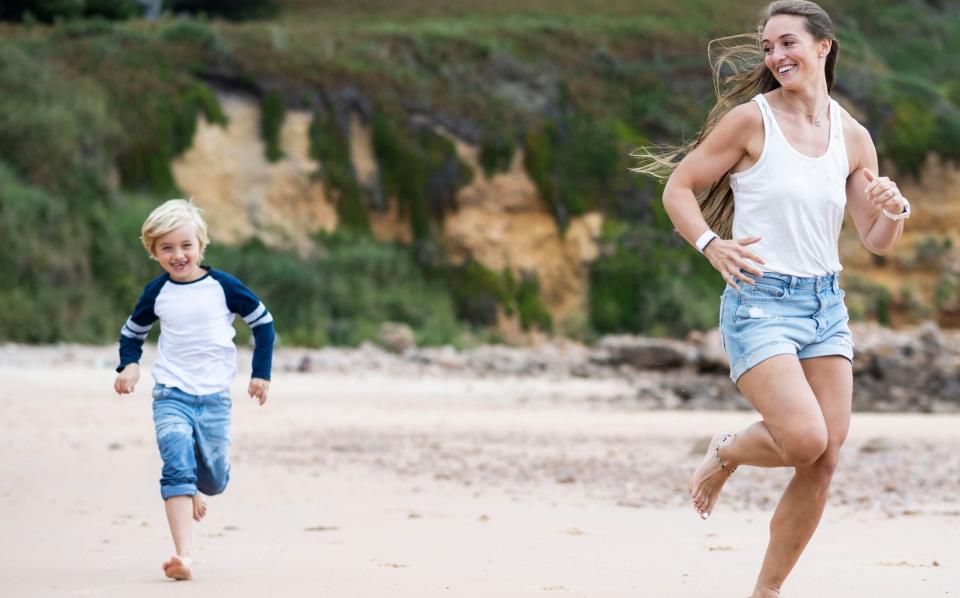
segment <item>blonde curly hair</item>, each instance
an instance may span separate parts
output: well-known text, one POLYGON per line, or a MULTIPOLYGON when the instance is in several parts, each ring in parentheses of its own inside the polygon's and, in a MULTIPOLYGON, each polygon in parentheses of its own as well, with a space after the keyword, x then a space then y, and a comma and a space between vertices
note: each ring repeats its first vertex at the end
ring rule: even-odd
POLYGON ((148 254, 156 260, 155 245, 159 238, 187 224, 193 224, 199 243, 199 251, 201 258, 205 249, 210 242, 206 223, 203 218, 203 210, 194 205, 192 198, 188 200, 180 199, 170 199, 152 211, 143 224, 141 230, 141 240, 148 254))

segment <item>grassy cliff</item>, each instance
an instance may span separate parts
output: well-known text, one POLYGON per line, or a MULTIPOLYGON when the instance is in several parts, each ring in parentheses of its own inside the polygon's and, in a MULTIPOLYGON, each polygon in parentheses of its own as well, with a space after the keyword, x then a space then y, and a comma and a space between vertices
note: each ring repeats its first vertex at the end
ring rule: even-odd
MULTIPOLYGON (((10 24, 0 27, 0 221, 4 231, 0 268, 7 282, 1 290, 0 341, 110 341, 155 266, 140 253, 137 227, 153 204, 178 194, 169 163, 190 146, 198 113, 214 124, 226 122, 214 92, 219 89, 239 90, 261 99, 262 133, 270 159, 278 158, 277 134, 285 109, 310 110, 315 116, 311 154, 323 164, 324 184, 337 193, 342 233, 317 238, 313 253, 289 253, 253 241, 241 247, 211 247, 210 260, 249 281, 275 311, 284 339, 303 344, 356 343, 373 335, 380 320, 411 323, 424 343, 458 339, 466 329, 487 327, 497 309, 520 312, 526 327, 552 326, 537 299, 536 280, 517 280, 474 264, 454 265, 435 241, 437 222, 456 206, 456 190, 468 181, 448 139, 435 134, 438 127, 480 147, 482 165, 489 173, 505 169, 514 150, 523 148, 526 168, 562 231, 571 217, 598 209, 606 215, 601 255, 592 265, 586 334, 625 331, 675 335, 714 325, 721 279, 675 235, 658 202, 659 188, 628 173, 630 148, 694 135, 710 104, 711 87, 704 53, 708 39, 751 29, 758 6, 705 1, 543 0, 470 2, 332 1, 317 7, 305 0, 286 0, 269 20, 223 21, 194 16, 166 16, 156 21, 71 19, 52 24, 10 24), (397 197, 411 221, 413 246, 375 243, 369 236, 368 213, 383 206, 383 198, 360 189, 349 161, 344 121, 351 110, 363 112, 373 124, 375 152, 381 165, 381 193, 397 197)), ((837 92, 860 112, 882 156, 902 176, 916 175, 931 150, 949 162, 960 158, 960 70, 954 58, 960 50, 960 10, 953 3, 856 0, 824 3, 837 22, 841 51, 837 92)), ((864 315, 882 318, 883 292, 864 285, 864 315)), ((943 293, 957 295, 956 285, 943 284, 943 293)), ((946 306, 959 302, 954 295, 941 298, 946 306)))

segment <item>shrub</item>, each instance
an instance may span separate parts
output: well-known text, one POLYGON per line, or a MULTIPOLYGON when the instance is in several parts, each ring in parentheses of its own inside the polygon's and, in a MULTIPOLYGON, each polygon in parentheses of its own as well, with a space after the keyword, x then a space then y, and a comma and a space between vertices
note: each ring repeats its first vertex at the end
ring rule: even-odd
POLYGON ((399 117, 381 109, 374 117, 373 136, 374 150, 378 161, 384 192, 389 196, 397 197, 402 212, 410 216, 412 232, 415 240, 422 241, 430 239, 433 235, 432 221, 439 218, 456 207, 456 191, 470 181, 470 169, 458 159, 452 142, 431 130, 427 125, 411 123, 398 124, 399 117))
POLYGON ((143 12, 143 6, 136 0, 5 0, 0 7, 0 20, 19 21, 34 19, 48 23, 60 20, 66 20, 84 17, 98 17, 110 19, 125 19, 137 16, 143 12))
POLYGON ((710 264, 673 234, 655 231, 641 225, 626 225, 614 222, 607 225, 603 253, 590 267, 590 318, 592 326, 599 333, 629 332, 657 335, 681 336, 694 329, 703 330, 717 326, 718 302, 723 283, 710 264))
POLYGON ((63 71, 51 62, 35 56, 28 50, 12 43, 0 44, 0 88, 17 92, 0 94, 0 154, 27 182, 51 190, 59 190, 69 194, 77 194, 88 190, 105 178, 113 159, 112 149, 119 142, 120 131, 111 115, 107 96, 90 79, 63 71))
POLYGON ((260 18, 276 15, 279 10, 279 4, 274 0, 164 0, 165 8, 176 13, 183 12, 197 14, 214 15, 236 20, 260 18))
POLYGON ((311 157, 319 162, 323 179, 328 193, 336 199, 339 225, 353 231, 369 231, 369 222, 368 207, 363 200, 363 191, 358 183, 351 159, 349 135, 341 126, 332 105, 328 103, 324 108, 314 112, 309 131, 311 157))
POLYGON ((275 162, 283 157, 280 138, 286 110, 282 96, 277 91, 269 91, 261 99, 261 119, 260 123, 261 137, 265 144, 265 155, 268 161, 275 162))
POLYGON ((403 322, 413 327, 419 343, 438 344, 450 342, 458 336, 459 332, 450 295, 443 285, 426 277, 408 249, 392 244, 377 242, 367 236, 339 232, 332 235, 322 235, 317 238, 314 255, 306 258, 292 252, 270 249, 255 239, 239 247, 210 246, 209 262, 240 277, 259 295, 274 314, 279 335, 286 343, 313 346, 332 344, 356 345, 365 340, 375 340, 381 323, 385 321, 403 322))

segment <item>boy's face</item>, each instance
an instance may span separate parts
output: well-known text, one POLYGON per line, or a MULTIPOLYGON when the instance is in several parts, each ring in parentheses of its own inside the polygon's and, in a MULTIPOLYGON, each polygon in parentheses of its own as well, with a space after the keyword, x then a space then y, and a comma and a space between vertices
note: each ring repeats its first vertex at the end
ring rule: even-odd
POLYGON ((200 268, 200 243, 193 224, 186 224, 158 238, 154 245, 155 256, 163 268, 175 282, 189 282, 199 279, 204 275, 204 271, 200 268))

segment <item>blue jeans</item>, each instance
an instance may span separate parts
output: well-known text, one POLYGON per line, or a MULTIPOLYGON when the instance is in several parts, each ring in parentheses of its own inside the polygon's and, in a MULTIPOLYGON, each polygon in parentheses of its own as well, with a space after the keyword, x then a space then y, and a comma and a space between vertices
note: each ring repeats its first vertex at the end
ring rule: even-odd
POLYGON ((229 480, 230 411, 232 402, 228 390, 208 395, 191 395, 175 387, 158 384, 153 389, 153 414, 158 445, 163 463, 161 484, 161 494, 164 500, 174 496, 186 495, 193 496, 199 491, 210 496, 223 492, 229 480))
POLYGON ((800 277, 767 272, 761 277, 752 277, 756 285, 742 284, 739 292, 728 285, 721 298, 720 321, 721 339, 730 363, 730 377, 735 383, 742 374, 770 357, 783 354, 795 355, 799 360, 830 355, 839 355, 853 361, 853 341, 848 325, 848 315, 837 273, 814 277, 800 277))

